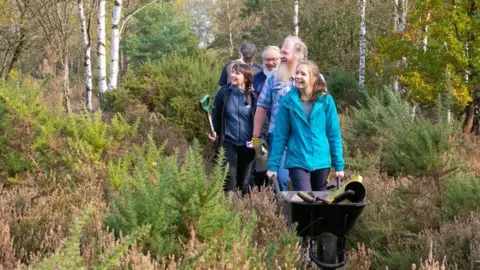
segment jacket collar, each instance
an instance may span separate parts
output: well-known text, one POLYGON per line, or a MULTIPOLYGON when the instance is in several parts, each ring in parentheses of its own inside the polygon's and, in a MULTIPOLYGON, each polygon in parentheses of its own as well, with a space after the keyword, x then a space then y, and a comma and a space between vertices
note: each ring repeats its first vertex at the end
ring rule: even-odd
MULTIPOLYGON (((306 115, 302 105, 302 101, 300 100, 299 89, 295 87, 292 87, 290 91, 287 95, 288 95, 288 99, 285 101, 284 106, 285 106, 289 109, 293 110, 302 120, 309 124, 309 122, 306 115)), ((328 103, 327 95, 323 95, 323 96, 316 97, 318 98, 314 101, 312 111, 310 115, 310 119, 312 119, 320 110, 322 108, 328 103)))

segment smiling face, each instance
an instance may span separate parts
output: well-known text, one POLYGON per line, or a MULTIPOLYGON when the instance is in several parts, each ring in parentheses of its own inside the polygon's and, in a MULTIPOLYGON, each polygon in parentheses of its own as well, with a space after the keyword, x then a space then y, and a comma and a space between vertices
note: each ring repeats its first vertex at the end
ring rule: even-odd
POLYGON ((289 64, 296 60, 294 54, 294 48, 295 44, 292 42, 285 42, 282 47, 281 50, 281 62, 287 64, 289 64))
POLYGON ((303 64, 301 64, 297 66, 297 67, 295 75, 295 85, 300 89, 306 89, 313 86, 314 82, 314 78, 311 76, 310 71, 307 65, 303 64))
POLYGON ((240 88, 244 88, 245 84, 245 79, 244 74, 239 71, 238 70, 238 69, 234 67, 231 72, 230 75, 231 84, 240 88))
POLYGON ((268 49, 270 50, 265 51, 263 55, 263 62, 264 66, 268 72, 272 72, 276 70, 278 67, 280 63, 280 55, 277 50, 272 49, 268 49))

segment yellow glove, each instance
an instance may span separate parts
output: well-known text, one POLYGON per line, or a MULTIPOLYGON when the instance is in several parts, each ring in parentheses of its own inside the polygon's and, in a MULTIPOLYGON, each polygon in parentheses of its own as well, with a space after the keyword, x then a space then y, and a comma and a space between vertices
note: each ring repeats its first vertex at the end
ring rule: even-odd
POLYGON ((255 148, 261 145, 261 139, 257 137, 253 137, 252 139, 253 147, 255 148))

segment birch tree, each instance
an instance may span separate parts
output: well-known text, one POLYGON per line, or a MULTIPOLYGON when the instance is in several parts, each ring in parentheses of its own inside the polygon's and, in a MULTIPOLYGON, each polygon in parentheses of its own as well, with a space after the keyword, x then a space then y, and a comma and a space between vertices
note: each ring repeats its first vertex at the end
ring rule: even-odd
POLYGON ((366 47, 366 33, 365 16, 366 4, 366 0, 361 0, 360 3, 360 14, 361 18, 360 31, 360 51, 359 72, 359 85, 361 89, 364 89, 365 83, 365 69, 366 47))
POLYGON ((213 20, 213 28, 215 39, 213 42, 211 47, 219 49, 226 52, 230 58, 236 55, 236 47, 249 32, 248 28, 250 17, 242 15, 242 10, 244 7, 244 0, 216 0, 216 7, 213 20))
POLYGON ((428 12, 427 14, 425 27, 424 28, 424 32, 423 45, 423 49, 425 53, 427 51, 428 43, 428 26, 431 14, 431 12, 428 12))
MULTIPOLYGON (((92 76, 91 53, 91 40, 89 32, 90 24, 90 15, 87 23, 85 16, 84 7, 84 0, 78 0, 77 4, 78 6, 78 12, 81 26, 82 40, 84 59, 84 65, 85 69, 84 71, 85 87, 86 107, 89 111, 93 111, 92 98, 92 76)), ((89 13, 91 15, 91 8, 89 13)))
POLYGON ((111 56, 110 64, 109 85, 108 89, 116 89, 117 85, 119 66, 119 61, 120 39, 120 23, 122 7, 122 0, 114 0, 114 5, 112 13, 112 23, 111 46, 111 53, 110 58, 111 56))
MULTIPOLYGON (((395 16, 394 24, 395 26, 395 31, 396 33, 400 33, 404 31, 405 30, 407 14, 407 0, 395 0, 395 6, 394 4, 395 10, 394 14, 395 16)), ((398 77, 399 76, 395 76, 393 86, 395 91, 398 92, 400 91, 400 87, 398 77)), ((403 55, 401 61, 397 61, 396 66, 400 67, 401 65, 406 63, 406 59, 403 55)))
POLYGON ((106 0, 98 0, 97 29, 97 58, 98 80, 98 89, 101 96, 108 88, 107 85, 106 62, 106 39, 105 18, 106 4, 106 0))
POLYGON ((294 35, 297 36, 299 35, 299 21, 298 14, 299 6, 299 2, 298 0, 294 0, 294 14, 293 21, 294 31, 294 35))
POLYGON ((229 48, 230 56, 231 57, 233 56, 234 50, 233 38, 232 27, 231 9, 230 7, 229 0, 225 0, 226 4, 227 21, 228 25, 229 42, 230 46, 229 48))

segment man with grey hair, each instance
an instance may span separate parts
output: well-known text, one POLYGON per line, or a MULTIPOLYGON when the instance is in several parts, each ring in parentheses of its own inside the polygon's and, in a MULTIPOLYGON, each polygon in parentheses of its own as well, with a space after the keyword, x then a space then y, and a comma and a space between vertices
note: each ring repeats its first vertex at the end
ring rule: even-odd
MULTIPOLYGON (((280 64, 281 55, 279 46, 268 46, 262 51, 263 65, 263 71, 258 73, 253 76, 253 87, 255 92, 260 95, 264 85, 266 78, 275 71, 277 70, 280 64)), ((268 151, 266 147, 262 148, 257 146, 256 151, 255 163, 253 176, 254 184, 260 189, 264 186, 267 179, 266 175, 268 159, 268 151)), ((267 135, 268 121, 266 121, 262 129, 262 137, 266 139, 267 135)))
POLYGON ((263 72, 259 72, 253 76, 253 85, 254 91, 260 94, 263 88, 266 78, 275 71, 277 70, 280 64, 281 56, 281 52, 279 46, 267 46, 264 50, 262 54, 263 64, 263 72))
MULTIPOLYGON (((304 42, 299 38, 295 36, 288 36, 284 41, 281 51, 281 64, 277 71, 268 76, 262 91, 257 102, 257 109, 255 114, 253 136, 252 142, 255 148, 258 149, 260 142, 259 138, 261 134, 263 126, 267 118, 267 114, 270 113, 270 120, 268 128, 268 139, 270 146, 273 140, 273 132, 275 125, 275 119, 281 99, 286 94, 289 92, 293 85, 294 81, 295 70, 299 62, 307 58, 307 48, 304 42)), ((288 186, 288 171, 284 168, 285 152, 284 154, 277 175, 281 190, 286 190, 288 186)))
POLYGON ((262 66, 254 62, 256 46, 252 42, 246 41, 240 45, 239 52, 240 58, 233 61, 230 61, 225 64, 223 68, 219 79, 218 84, 221 87, 229 82, 229 68, 234 61, 239 61, 248 65, 252 68, 253 74, 255 74, 263 69, 262 66))

